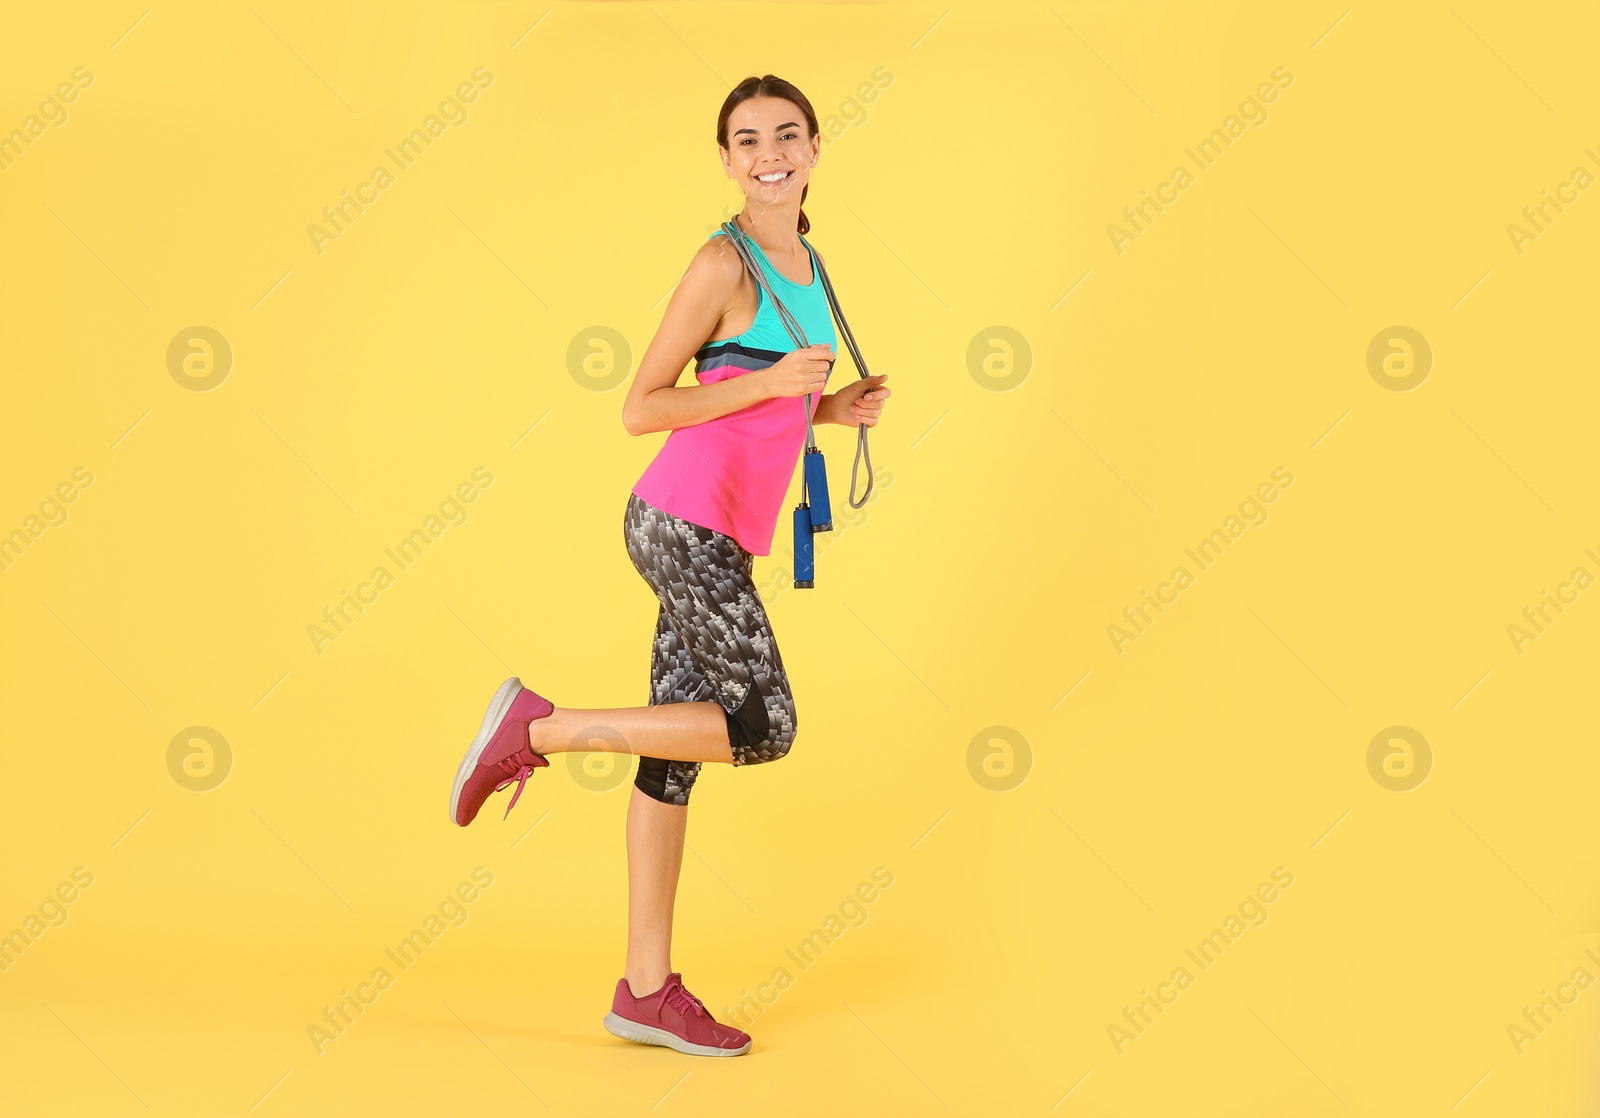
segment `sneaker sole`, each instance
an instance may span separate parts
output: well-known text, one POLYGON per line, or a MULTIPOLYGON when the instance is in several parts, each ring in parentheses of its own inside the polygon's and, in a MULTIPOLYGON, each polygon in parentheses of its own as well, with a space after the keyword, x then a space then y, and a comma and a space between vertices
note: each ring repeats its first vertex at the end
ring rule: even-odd
POLYGON ((694 1044, 667 1030, 633 1021, 612 1012, 607 1014, 603 1020, 604 1029, 616 1037, 638 1043, 668 1047, 685 1054, 716 1057, 728 1057, 742 1055, 749 1051, 752 1042, 748 1041, 741 1047, 733 1050, 694 1044))
POLYGON ((479 760, 518 693, 524 689, 518 677, 512 677, 501 685, 490 702, 478 734, 466 752, 455 777, 449 803, 449 819, 452 824, 457 825, 459 798, 465 784, 477 767, 479 760))

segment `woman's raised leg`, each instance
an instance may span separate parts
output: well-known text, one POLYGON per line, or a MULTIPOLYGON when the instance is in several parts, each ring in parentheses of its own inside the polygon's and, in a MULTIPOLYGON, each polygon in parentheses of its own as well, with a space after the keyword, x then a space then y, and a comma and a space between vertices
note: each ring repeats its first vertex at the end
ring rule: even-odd
POLYGON ((726 712, 719 702, 679 702, 657 706, 587 709, 558 707, 548 716, 529 723, 529 745, 539 755, 564 752, 624 752, 671 760, 733 763, 726 712))

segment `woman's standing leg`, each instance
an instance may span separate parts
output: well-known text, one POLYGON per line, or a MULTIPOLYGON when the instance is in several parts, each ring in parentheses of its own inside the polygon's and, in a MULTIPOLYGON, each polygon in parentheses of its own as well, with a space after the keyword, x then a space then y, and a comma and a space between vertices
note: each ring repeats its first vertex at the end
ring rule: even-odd
MULTIPOLYGON (((634 994, 642 996, 660 989, 672 970, 670 956, 675 896, 685 840, 688 794, 701 767, 700 762, 683 762, 641 756, 629 802, 626 830, 629 877, 629 926, 625 976, 634 994)), ((709 681, 699 670, 661 606, 652 644, 650 705, 717 700, 709 681)))
POLYGON ((634 994, 641 997, 659 990, 672 970, 670 959, 675 896, 680 874, 688 807, 658 802, 636 787, 631 788, 626 825, 629 917, 627 953, 624 976, 634 994))

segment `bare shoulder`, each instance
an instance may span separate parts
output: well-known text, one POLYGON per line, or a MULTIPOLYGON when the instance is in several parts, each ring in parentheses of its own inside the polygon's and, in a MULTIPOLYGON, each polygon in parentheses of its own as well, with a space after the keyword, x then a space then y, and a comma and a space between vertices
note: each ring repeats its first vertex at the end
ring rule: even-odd
POLYGON ((688 275, 709 286, 730 289, 738 288, 746 267, 738 252, 730 243, 726 235, 709 237, 698 249, 689 266, 688 275))
MULTIPOLYGON (((724 236, 712 237, 697 247, 670 300, 666 317, 675 321, 687 312, 692 316, 721 315, 737 300, 741 287, 744 268, 740 257, 724 236)), ((715 323, 714 318, 704 326, 709 331, 715 323)))

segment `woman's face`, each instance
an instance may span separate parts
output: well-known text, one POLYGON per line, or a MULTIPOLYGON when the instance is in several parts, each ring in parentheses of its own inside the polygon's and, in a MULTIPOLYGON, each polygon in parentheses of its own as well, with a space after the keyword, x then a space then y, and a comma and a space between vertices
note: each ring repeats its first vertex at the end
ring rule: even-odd
POLYGON ((725 167, 749 197, 768 205, 777 205, 792 199, 797 206, 801 191, 808 181, 811 167, 819 154, 820 136, 808 136, 808 128, 803 114, 793 102, 773 97, 759 96, 741 102, 731 111, 728 122, 728 148, 722 152, 725 167))

